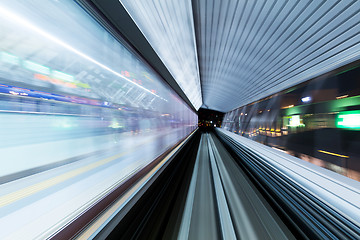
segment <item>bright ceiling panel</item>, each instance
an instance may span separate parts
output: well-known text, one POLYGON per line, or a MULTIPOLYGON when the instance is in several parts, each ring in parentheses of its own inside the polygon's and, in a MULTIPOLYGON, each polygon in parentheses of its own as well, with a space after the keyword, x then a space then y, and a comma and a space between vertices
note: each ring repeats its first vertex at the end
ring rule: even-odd
POLYGON ((196 110, 202 105, 202 99, 196 44, 192 8, 190 0, 152 0, 148 1, 140 0, 119 0, 126 9, 153 48, 193 105, 196 110))
MULTIPOLYGON (((203 107, 224 112, 237 108, 305 81, 337 68, 360 58, 360 1, 337 1, 333 0, 315 1, 261 0, 257 1, 249 0, 193 0, 195 30, 196 34, 203 99, 203 107)), ((176 18, 178 13, 171 12, 162 14, 176 18)), ((155 11, 150 11, 154 14, 159 14, 155 11)))

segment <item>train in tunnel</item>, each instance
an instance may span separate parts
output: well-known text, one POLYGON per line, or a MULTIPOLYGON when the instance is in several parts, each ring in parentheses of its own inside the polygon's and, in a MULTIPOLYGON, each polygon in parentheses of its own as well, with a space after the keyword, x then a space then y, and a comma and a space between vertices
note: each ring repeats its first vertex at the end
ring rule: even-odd
POLYGON ((277 239, 360 239, 360 30, 360 1, 299 1, 271 0, 267 1, 173 0, 148 1, 100 0, 31 0, 0 1, 0 239, 277 239))

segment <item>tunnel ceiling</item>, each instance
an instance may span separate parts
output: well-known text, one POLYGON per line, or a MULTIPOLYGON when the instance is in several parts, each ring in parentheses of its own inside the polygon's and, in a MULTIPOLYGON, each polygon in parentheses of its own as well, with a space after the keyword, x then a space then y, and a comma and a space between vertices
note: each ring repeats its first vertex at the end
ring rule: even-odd
POLYGON ((311 1, 266 0, 261 1, 243 0, 192 0, 181 1, 173 0, 139 1, 121 1, 145 36, 196 108, 201 104, 200 88, 198 84, 200 75, 203 107, 224 112, 250 103, 359 59, 360 53, 360 1, 337 1, 333 0, 311 1))
POLYGON ((130 1, 122 0, 121 2, 139 28, 174 78, 180 87, 190 100, 196 110, 202 105, 202 100, 200 80, 196 47, 195 35, 191 3, 190 1, 174 0, 168 1, 164 0, 156 1, 130 1))
POLYGON ((286 0, 264 1, 244 1, 230 0, 226 1, 210 0, 193 0, 196 34, 199 57, 200 72, 204 105, 214 110, 227 111, 262 98, 331 70, 359 58, 360 50, 360 1, 290 1, 286 0))

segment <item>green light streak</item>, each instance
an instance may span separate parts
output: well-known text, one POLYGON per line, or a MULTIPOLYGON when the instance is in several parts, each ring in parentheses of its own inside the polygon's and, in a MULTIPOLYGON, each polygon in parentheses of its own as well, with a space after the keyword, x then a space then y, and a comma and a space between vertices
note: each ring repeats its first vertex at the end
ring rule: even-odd
POLYGON ((336 121, 336 126, 339 128, 344 128, 356 130, 360 130, 360 110, 354 110, 356 111, 351 111, 339 112, 341 113, 337 114, 336 121))
POLYGON ((85 88, 91 88, 89 84, 84 83, 77 81, 75 81, 75 84, 80 87, 85 88))
POLYGON ((19 61, 19 57, 16 56, 6 52, 2 52, 1 55, 1 60, 4 62, 9 63, 14 65, 18 65, 20 60, 19 61))
POLYGON ((53 70, 52 73, 52 77, 55 78, 63 80, 70 82, 74 82, 75 78, 71 75, 64 73, 60 71, 53 70))
POLYGON ((24 67, 32 71, 38 72, 43 74, 48 75, 50 74, 50 68, 47 67, 31 61, 27 60, 23 62, 24 67))

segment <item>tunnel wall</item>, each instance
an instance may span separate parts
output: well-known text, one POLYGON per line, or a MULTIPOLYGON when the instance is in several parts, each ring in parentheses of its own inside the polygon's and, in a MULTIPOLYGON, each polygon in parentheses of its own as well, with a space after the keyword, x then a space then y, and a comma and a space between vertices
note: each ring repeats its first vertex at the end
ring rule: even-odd
POLYGON ((71 1, 9 1, 0 3, 0 25, 2 30, 0 34, 0 132, 0 150, 1 160, 0 178, 4 181, 34 173, 81 159, 92 154, 113 149, 118 152, 127 149, 143 148, 147 161, 155 158, 189 134, 197 125, 197 115, 162 79, 126 42, 115 38, 77 4, 71 1))

